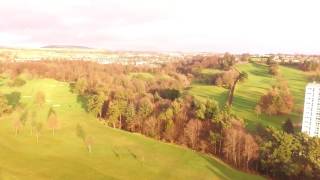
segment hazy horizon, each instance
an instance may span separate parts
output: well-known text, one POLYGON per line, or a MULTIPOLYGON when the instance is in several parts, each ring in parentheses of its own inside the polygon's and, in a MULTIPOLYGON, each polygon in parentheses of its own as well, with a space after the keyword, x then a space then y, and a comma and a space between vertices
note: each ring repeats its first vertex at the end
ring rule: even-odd
POLYGON ((280 2, 275 0, 264 1, 245 0, 240 2, 235 0, 219 1, 202 0, 194 1, 171 0, 155 1, 139 0, 135 1, 123 0, 90 0, 72 0, 68 1, 58 0, 30 0, 26 2, 12 0, 0 2, 0 46, 35 48, 48 45, 72 45, 113 50, 154 51, 215 52, 250 53, 261 53, 320 54, 320 26, 317 22, 320 15, 318 2, 314 0, 307 1, 297 0, 284 0, 280 2))

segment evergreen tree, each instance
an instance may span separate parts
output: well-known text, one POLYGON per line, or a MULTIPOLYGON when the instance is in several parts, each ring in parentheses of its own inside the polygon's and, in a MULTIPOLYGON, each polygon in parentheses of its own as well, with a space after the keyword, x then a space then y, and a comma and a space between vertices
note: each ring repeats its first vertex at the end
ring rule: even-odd
POLYGON ((285 132, 290 134, 294 134, 294 127, 292 122, 290 118, 288 118, 282 126, 283 131, 285 131, 285 132))

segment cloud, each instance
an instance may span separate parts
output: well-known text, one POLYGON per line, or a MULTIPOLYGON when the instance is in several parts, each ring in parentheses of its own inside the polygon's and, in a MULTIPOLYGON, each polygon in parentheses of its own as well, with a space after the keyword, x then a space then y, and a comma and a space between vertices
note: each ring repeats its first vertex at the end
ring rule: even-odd
POLYGON ((22 4, 19 0, 0 1, 0 44, 5 45, 9 44, 18 46, 25 45, 30 46, 34 45, 61 44, 75 44, 112 49, 157 50, 211 51, 254 52, 295 52, 320 53, 320 26, 317 22, 320 13, 317 9, 319 3, 315 0, 304 1, 300 0, 263 0, 259 1, 253 0, 226 0, 222 1, 214 0, 182 1, 184 0, 134 0, 50 0, 29 0, 22 4))

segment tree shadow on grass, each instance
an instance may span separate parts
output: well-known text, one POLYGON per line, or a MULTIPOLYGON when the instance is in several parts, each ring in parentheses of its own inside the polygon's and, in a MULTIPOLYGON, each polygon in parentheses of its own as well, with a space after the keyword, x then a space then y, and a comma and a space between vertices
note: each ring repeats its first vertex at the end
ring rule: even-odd
POLYGON ((135 159, 138 160, 137 157, 137 155, 133 153, 130 149, 127 149, 128 153, 135 159))
POLYGON ((229 179, 231 180, 235 178, 235 177, 230 176, 231 173, 233 173, 229 171, 233 170, 229 167, 228 167, 221 162, 219 162, 216 160, 205 155, 201 155, 202 158, 206 160, 209 164, 207 165, 206 166, 207 169, 211 171, 211 172, 217 176, 222 179, 229 179))
POLYGON ((259 64, 253 63, 253 65, 252 63, 253 67, 257 68, 253 70, 249 70, 250 73, 254 75, 263 77, 267 77, 271 78, 273 76, 269 74, 268 70, 268 66, 266 65, 259 64))
POLYGON ((88 100, 87 98, 81 95, 78 95, 77 98, 77 102, 80 103, 82 108, 87 112, 88 112, 88 108, 87 104, 88 100))
POLYGON ((19 92, 14 91, 14 92, 5 95, 8 101, 8 104, 12 106, 14 108, 18 105, 20 104, 21 97, 21 93, 19 92))
MULTIPOLYGON (((254 178, 254 177, 253 173, 251 176, 253 177, 250 177, 250 174, 245 174, 245 173, 238 170, 234 169, 228 165, 221 161, 217 160, 214 159, 206 155, 200 155, 201 157, 207 161, 209 165, 206 165, 206 168, 212 172, 214 174, 220 178, 223 179, 231 180, 236 179, 243 180, 247 180, 248 178, 254 178)), ((259 179, 259 176, 257 176, 257 179, 259 179)), ((262 177, 261 179, 263 179, 262 177)))
POLYGON ((120 154, 118 152, 113 149, 112 150, 112 151, 117 158, 120 159, 120 154))

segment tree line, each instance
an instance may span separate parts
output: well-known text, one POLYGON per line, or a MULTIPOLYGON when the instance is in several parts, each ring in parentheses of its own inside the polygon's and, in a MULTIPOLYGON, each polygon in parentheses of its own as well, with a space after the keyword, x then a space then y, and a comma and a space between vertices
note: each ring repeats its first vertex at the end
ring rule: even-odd
MULTIPOLYGON (((293 131, 289 121, 283 126, 283 130, 279 130, 269 127, 257 126, 255 131, 248 131, 243 120, 231 112, 230 105, 220 106, 214 99, 198 99, 186 93, 183 89, 187 88, 192 78, 187 72, 190 66, 182 67, 176 64, 170 64, 162 68, 135 67, 116 65, 100 65, 89 62, 73 62, 69 61, 27 62, 22 65, 18 63, 10 63, 3 65, 1 70, 10 74, 15 77, 24 72, 28 72, 34 77, 47 77, 69 82, 71 90, 78 95, 79 102, 83 104, 86 110, 94 115, 103 123, 108 126, 132 132, 138 132, 152 138, 185 146, 195 150, 215 155, 237 168, 245 170, 258 172, 276 179, 297 179, 306 178, 315 179, 319 178, 320 166, 319 138, 312 138, 293 131), (129 74, 133 72, 148 72, 156 75, 153 79, 144 80, 129 74)), ((77 134, 84 142, 90 152, 93 141, 91 137, 87 135, 81 126, 77 126, 77 134)), ((280 94, 286 94, 287 88, 278 86, 274 91, 280 94)), ((279 113, 288 112, 284 107, 279 113)), ((261 110, 266 109, 261 104, 261 110)))

